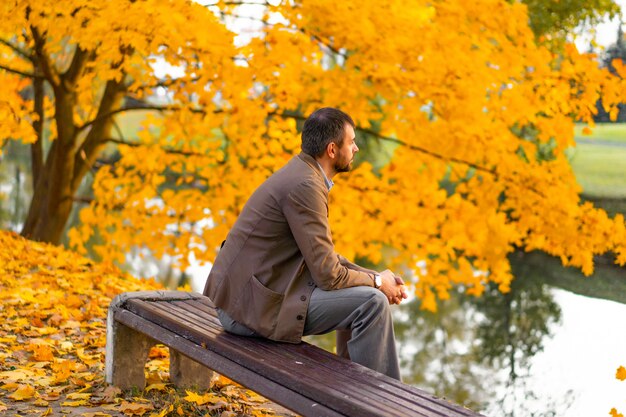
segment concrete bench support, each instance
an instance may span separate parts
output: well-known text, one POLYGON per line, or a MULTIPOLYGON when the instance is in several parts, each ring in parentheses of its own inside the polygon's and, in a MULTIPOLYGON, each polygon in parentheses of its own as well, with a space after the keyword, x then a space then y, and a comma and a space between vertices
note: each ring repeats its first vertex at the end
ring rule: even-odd
MULTIPOLYGON (((145 367, 151 347, 157 343, 155 340, 114 320, 113 316, 114 312, 130 299, 136 299, 158 301, 188 300, 198 298, 199 295, 174 291, 144 291, 140 292, 125 293, 118 296, 112 301, 108 312, 105 369, 106 382, 122 389, 136 388, 144 389, 146 384, 145 377, 145 367)), ((206 367, 181 354, 174 349, 170 349, 170 379, 173 384, 182 388, 193 388, 205 389, 210 387, 213 372, 206 367)))

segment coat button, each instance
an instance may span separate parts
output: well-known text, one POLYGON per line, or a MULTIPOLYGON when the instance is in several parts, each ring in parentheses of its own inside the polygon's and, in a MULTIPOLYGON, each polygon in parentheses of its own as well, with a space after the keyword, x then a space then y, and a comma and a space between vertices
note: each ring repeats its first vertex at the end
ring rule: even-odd
POLYGON ((299 315, 295 318, 297 318, 297 320, 303 320, 304 317, 301 315, 299 315))
POLYGON ((300 298, 301 301, 306 301, 306 296, 304 295, 303 294, 300 298))

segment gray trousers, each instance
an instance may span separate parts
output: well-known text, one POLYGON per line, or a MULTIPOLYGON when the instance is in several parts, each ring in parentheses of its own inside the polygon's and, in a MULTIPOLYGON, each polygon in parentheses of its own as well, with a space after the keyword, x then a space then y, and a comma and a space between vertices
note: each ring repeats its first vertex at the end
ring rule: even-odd
MULTIPOLYGON (((318 335, 337 330, 337 354, 350 359, 355 362, 399 380, 401 380, 390 306, 386 296, 380 291, 372 287, 360 286, 338 290, 326 291, 316 288, 311 295, 304 330, 304 335, 318 335)), ((243 336, 258 336, 254 331, 233 320, 223 311, 218 308, 218 317, 226 331, 243 336)))

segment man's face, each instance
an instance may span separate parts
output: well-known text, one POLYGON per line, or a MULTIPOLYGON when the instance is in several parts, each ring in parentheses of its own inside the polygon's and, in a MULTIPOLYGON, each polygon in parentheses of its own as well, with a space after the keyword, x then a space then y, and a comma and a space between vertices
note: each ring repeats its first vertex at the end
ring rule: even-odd
POLYGON ((349 172, 351 169, 354 156, 359 149, 355 141, 355 132, 352 126, 345 124, 344 135, 342 146, 339 148, 335 162, 334 169, 336 173, 345 172, 349 172))

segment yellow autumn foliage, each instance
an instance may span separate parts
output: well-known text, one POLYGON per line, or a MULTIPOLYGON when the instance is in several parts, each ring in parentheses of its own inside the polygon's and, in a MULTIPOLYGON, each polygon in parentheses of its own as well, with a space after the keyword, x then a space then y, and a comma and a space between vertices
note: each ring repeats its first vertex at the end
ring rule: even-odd
MULTIPOLYGON (((211 392, 199 394, 190 391, 185 394, 196 396, 186 399, 172 389, 168 379, 169 354, 167 349, 159 346, 153 348, 147 365, 149 386, 144 393, 162 392, 166 399, 152 403, 148 399, 124 396, 119 389, 104 385, 104 360, 107 308, 112 298, 121 292, 160 289, 161 285, 151 280, 140 280, 122 272, 110 263, 96 263, 73 252, 54 246, 24 239, 11 232, 0 231, 0 351, 0 395, 6 403, 0 401, 0 412, 11 410, 11 402, 29 402, 37 406, 63 407, 97 407, 130 415, 146 415, 157 407, 157 402, 165 402, 153 415, 168 416, 172 403, 178 402, 185 415, 200 415, 207 411, 197 407, 212 400, 216 410, 236 410, 250 405, 250 393, 222 377, 218 378, 211 392), (237 404, 239 400, 246 401, 248 405, 237 404), (205 402, 199 404, 198 398, 205 402)), ((259 396, 255 401, 255 415, 273 414, 260 406, 265 400, 259 396)), ((104 415, 100 410, 92 415, 104 415)))
POLYGON ((598 66, 596 58, 567 43, 559 55, 535 41, 523 3, 503 0, 291 1, 253 6, 221 1, 206 7, 185 0, 114 0, 93 3, 82 0, 4 2, 0 9, 0 63, 11 71, 0 72, 11 92, 0 103, 0 140, 19 136, 31 142, 33 133, 23 133, 23 121, 35 120, 19 92, 28 76, 38 70, 55 93, 55 103, 43 103, 52 149, 62 168, 48 174, 54 190, 38 185, 24 233, 46 241, 59 237, 71 208, 69 203, 88 171, 94 173, 93 200, 80 213, 81 224, 69 232, 70 245, 82 252, 96 235, 94 250, 105 259, 123 262, 125 253, 134 248, 148 248, 155 257, 171 256, 179 268, 186 268, 192 254, 197 260, 210 262, 249 195, 261 182, 299 151, 298 130, 304 117, 320 106, 336 106, 351 114, 358 125, 357 136, 365 158, 353 172, 338 179, 331 195, 330 218, 338 251, 349 258, 365 257, 376 263, 385 254, 392 268, 406 268, 414 277, 413 284, 424 308, 432 310, 454 285, 479 296, 490 281, 506 292, 512 279, 507 257, 515 248, 544 251, 590 275, 595 255, 613 251, 619 264, 626 263, 626 227, 622 216, 611 217, 579 199, 580 190, 564 151, 574 145, 573 124, 576 119, 590 124, 599 97, 610 112, 626 97, 626 82, 598 66), (138 100, 140 108, 159 109, 131 133, 114 128, 120 114, 134 111, 123 99, 138 100), (243 22, 254 28, 238 36, 228 30, 243 22), (236 19, 248 6, 259 12, 249 19, 236 19), (44 218, 57 233, 48 233, 44 218))

